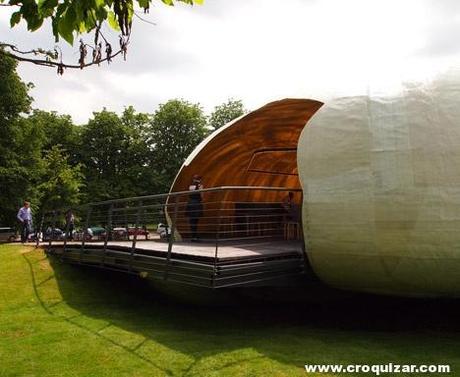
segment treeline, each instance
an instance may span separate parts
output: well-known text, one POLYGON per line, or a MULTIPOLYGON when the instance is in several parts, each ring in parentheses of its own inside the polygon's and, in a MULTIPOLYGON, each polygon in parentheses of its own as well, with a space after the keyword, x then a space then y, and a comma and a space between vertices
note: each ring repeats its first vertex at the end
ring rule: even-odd
POLYGON ((30 200, 35 213, 59 207, 75 206, 81 203, 121 197, 144 195, 163 192, 168 190, 180 166, 196 145, 212 131, 245 112, 241 101, 233 100, 216 107, 213 113, 207 116, 199 105, 180 99, 173 99, 161 105, 151 114, 138 112, 131 106, 126 108, 121 115, 106 109, 93 113, 93 117, 85 125, 75 125, 70 116, 36 109, 32 110, 33 99, 27 94, 32 84, 25 84, 16 73, 16 63, 0 52, 0 225, 14 225, 16 212, 24 200, 30 200))

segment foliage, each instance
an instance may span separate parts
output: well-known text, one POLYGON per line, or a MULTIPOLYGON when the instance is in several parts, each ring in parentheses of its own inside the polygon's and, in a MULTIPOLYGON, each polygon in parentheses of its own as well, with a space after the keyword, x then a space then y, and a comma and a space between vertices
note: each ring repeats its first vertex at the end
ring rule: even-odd
POLYGON ((7 122, 16 119, 20 113, 29 112, 32 99, 28 94, 28 90, 31 86, 31 84, 24 84, 16 72, 17 63, 12 59, 0 53, 0 125, 4 127, 8 126, 7 122))
POLYGON ((28 93, 29 86, 22 82, 15 70, 16 62, 4 55, 0 55, 0 88, 2 92, 0 100, 0 226, 14 224, 16 212, 24 200, 31 200, 33 212, 37 215, 44 209, 69 206, 83 202, 160 193, 168 191, 179 168, 186 158, 210 130, 200 105, 177 99, 162 104, 154 114, 139 113, 132 107, 126 107, 121 116, 105 109, 95 113, 86 125, 76 126, 69 116, 41 110, 30 110, 32 100, 28 93))
POLYGON ((28 94, 29 85, 24 84, 15 71, 16 63, 13 59, 0 54, 0 88, 2 93, 0 100, 0 225, 12 225, 15 221, 15 215, 24 200, 31 200, 33 209, 36 214, 39 207, 55 205, 59 202, 72 204, 79 200, 79 194, 82 178, 79 172, 78 163, 69 159, 66 151, 72 151, 76 149, 74 132, 75 128, 69 117, 36 110, 28 117, 24 116, 29 112, 32 99, 28 94))
POLYGON ((126 178, 128 185, 126 195, 121 192, 121 196, 136 196, 162 192, 166 191, 169 187, 160 172, 155 165, 155 150, 149 141, 149 135, 151 134, 153 115, 142 113, 137 113, 132 106, 125 109, 120 119, 122 123, 127 129, 129 133, 129 142, 125 162, 129 168, 126 172, 126 178))
MULTIPOLYGON (((52 32, 57 42, 61 36, 69 43, 72 44, 74 40, 74 33, 87 33, 92 31, 105 22, 115 29, 120 31, 124 35, 128 35, 130 31, 133 18, 135 5, 147 11, 150 7, 152 0, 104 0, 74 1, 42 0, 37 2, 34 0, 24 0, 20 2, 16 0, 1 0, 1 2, 19 8, 12 15, 10 21, 10 27, 16 26, 23 19, 27 24, 28 31, 34 31, 40 28, 43 24, 44 20, 48 19, 52 19, 52 32)), ((199 0, 175 0, 186 4, 203 3, 199 0)), ((173 0, 161 0, 164 4, 173 5, 173 0)))
POLYGON ((105 110, 95 114, 87 125, 82 128, 81 135, 80 155, 79 160, 83 163, 85 177, 92 184, 88 186, 86 193, 87 199, 91 201, 111 198, 132 196, 149 194, 163 188, 159 174, 154 165, 152 148, 148 143, 148 136, 151 132, 151 116, 147 114, 136 113, 133 107, 127 107, 120 118, 116 113, 105 110))
POLYGON ((21 114, 29 111, 32 99, 28 94, 29 86, 22 82, 16 72, 16 62, 12 59, 0 54, 0 167, 0 187, 1 191, 0 200, 0 223, 11 223, 11 219, 15 217, 16 208, 21 199, 25 199, 24 194, 28 190, 29 182, 28 177, 31 173, 27 168, 35 158, 36 156, 30 154, 29 145, 24 143, 24 138, 21 130, 23 123, 21 114))
POLYGON ((107 111, 105 109, 98 113, 94 113, 94 117, 89 122, 82 130, 81 141, 81 160, 85 168, 84 172, 86 177, 92 184, 89 188, 88 194, 89 196, 88 200, 106 199, 112 197, 118 197, 122 195, 123 189, 127 182, 121 179, 126 168, 128 167, 124 160, 128 157, 127 151, 129 142, 129 133, 128 129, 121 121, 116 113, 107 111))
POLYGON ((59 208, 72 206, 78 204, 81 194, 81 188, 83 185, 83 174, 82 176, 80 165, 75 166, 71 166, 68 161, 68 155, 58 146, 52 146, 41 162, 41 168, 42 172, 40 183, 37 188, 42 210, 49 210, 59 208))
MULTIPOLYGON (((7 54, 21 61, 28 61, 39 65, 57 66, 59 75, 63 73, 64 68, 81 68, 94 64, 99 64, 103 61, 109 61, 118 54, 126 55, 133 19, 137 14, 136 8, 138 7, 148 12, 155 0, 87 0, 83 1, 71 0, 60 1, 56 0, 0 0, 0 5, 15 9, 10 18, 10 26, 13 27, 23 20, 27 25, 27 29, 32 32, 41 28, 46 20, 51 20, 52 33, 57 43, 61 37, 70 44, 74 43, 76 35, 88 34, 94 31, 94 44, 90 45, 81 41, 79 46, 80 56, 78 65, 63 64, 59 50, 49 51, 38 48, 28 52, 22 51, 14 45, 7 43, 0 43, 0 45, 8 49, 7 54), (101 31, 105 24, 121 33, 119 41, 120 47, 116 53, 111 44, 101 31), (29 53, 42 56, 42 60, 35 57, 29 58, 22 57, 29 53), (92 60, 89 64, 86 60, 89 48, 92 53, 92 60), (105 42, 103 47, 101 39, 105 42)), ((204 0, 160 0, 164 4, 173 6, 175 2, 190 4, 201 4, 204 0)))
POLYGON ((215 107, 213 112, 210 116, 209 121, 209 126, 215 130, 223 126, 229 122, 239 117, 247 112, 241 100, 237 100, 229 99, 227 102, 215 107))
POLYGON ((50 150, 53 146, 59 146, 68 156, 68 160, 71 165, 77 165, 79 162, 79 153, 80 127, 76 127, 69 115, 62 115, 58 114, 54 111, 50 112, 34 109, 32 113, 28 118, 29 123, 41 132, 42 143, 41 147, 43 154, 50 150))
POLYGON ((186 101, 178 99, 174 99, 160 105, 154 115, 149 143, 154 147, 155 157, 155 169, 161 172, 168 186, 170 185, 181 165, 197 144, 203 140, 208 131, 206 127, 206 118, 199 104, 192 104, 186 101))

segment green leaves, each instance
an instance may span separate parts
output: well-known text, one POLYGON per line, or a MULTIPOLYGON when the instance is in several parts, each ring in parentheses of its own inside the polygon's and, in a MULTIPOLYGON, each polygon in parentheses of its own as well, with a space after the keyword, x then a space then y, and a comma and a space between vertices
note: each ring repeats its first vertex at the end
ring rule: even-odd
MULTIPOLYGON (((12 14, 10 20, 10 26, 13 27, 22 20, 25 20, 29 31, 34 31, 40 28, 45 20, 51 17, 53 34, 57 42, 61 37, 70 44, 74 44, 75 34, 81 34, 88 33, 95 29, 98 22, 103 23, 107 23, 113 29, 121 33, 125 36, 129 35, 134 14, 134 0, 83 0, 79 1, 73 0, 37 0, 23 0, 20 2, 17 0, 0 0, 0 2, 18 6, 20 9, 12 14)), ((169 6, 173 6, 175 2, 180 2, 191 5, 196 4, 202 4, 204 0, 157 0, 169 6)), ((138 6, 144 9, 149 9, 154 0, 135 0, 138 6)))
POLYGON ((12 13, 10 20, 10 27, 13 27, 20 22, 21 19, 21 15, 20 11, 19 11, 12 13))
POLYGON ((49 17, 53 15, 54 11, 58 4, 58 0, 39 0, 38 3, 38 10, 40 15, 44 18, 49 17))
POLYGON ((246 113, 246 111, 241 100, 228 99, 227 103, 215 107, 214 110, 209 119, 209 126, 214 130, 219 128, 231 121, 246 113))
POLYGON ((76 23, 76 15, 75 11, 73 7, 69 7, 63 14, 58 23, 58 31, 59 35, 65 39, 68 43, 72 45, 74 40, 73 33, 75 29, 76 23))
POLYGON ((110 27, 115 30, 118 31, 120 31, 120 28, 114 12, 110 11, 109 13, 108 11, 108 15, 107 19, 110 27))
POLYGON ((150 0, 138 0, 138 3, 140 7, 144 9, 148 9, 150 4, 150 0))
POLYGON ((77 204, 81 195, 80 190, 83 185, 83 178, 80 165, 72 166, 69 163, 69 156, 61 147, 54 145, 45 155, 41 162, 41 167, 42 173, 41 182, 37 187, 41 200, 41 207, 46 209, 59 208, 77 204))
POLYGON ((179 168, 187 157, 199 142, 203 140, 207 133, 206 124, 206 118, 199 104, 193 104, 180 99, 175 99, 162 104, 155 113, 152 124, 152 128, 150 136, 150 142, 156 146, 155 157, 157 162, 156 166, 161 167, 161 172, 167 179, 167 181, 172 182, 179 168))

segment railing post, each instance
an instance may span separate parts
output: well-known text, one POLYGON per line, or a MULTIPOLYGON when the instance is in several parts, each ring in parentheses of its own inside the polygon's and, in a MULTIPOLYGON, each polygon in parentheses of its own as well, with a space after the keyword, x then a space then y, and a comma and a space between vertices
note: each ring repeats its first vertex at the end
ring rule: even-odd
POLYGON ((126 234, 128 242, 130 238, 129 237, 129 226, 128 213, 126 207, 124 213, 125 220, 124 223, 125 221, 126 234))
POLYGON ((56 216, 56 211, 53 211, 53 217, 51 229, 51 234, 49 240, 49 246, 48 244, 49 250, 51 250, 52 242, 54 237, 56 224, 56 220, 57 214, 56 216))
MULTIPOLYGON (((215 240, 215 248, 214 263, 213 270, 212 283, 212 287, 215 288, 215 284, 217 271, 218 251, 219 242, 220 236, 220 232, 222 221, 222 211, 224 203, 224 202, 223 198, 226 197, 222 193, 221 198, 218 214, 217 228, 215 240)), ((221 192, 224 193, 224 191, 221 192)))
MULTIPOLYGON (((138 205, 138 206, 134 228, 134 235, 132 243, 130 259, 129 270, 132 271, 132 265, 134 258, 134 254, 136 246, 138 229, 138 225, 139 225, 142 203, 141 201, 138 205)), ((129 232, 128 230, 128 234, 129 236, 129 232)))
POLYGON ((112 224, 113 208, 114 206, 112 202, 109 208, 107 224, 106 234, 104 242, 103 257, 101 261, 101 265, 104 266, 105 264, 107 249, 108 240, 112 233, 112 224))
POLYGON ((45 214, 44 212, 42 215, 40 224, 38 229, 38 233, 36 233, 36 246, 38 249, 40 242, 40 235, 42 232, 43 225, 45 214))
POLYGON ((64 236, 63 251, 63 256, 66 252, 67 238, 69 234, 70 225, 70 221, 68 221, 67 217, 67 213, 65 213, 65 217, 66 225, 64 236))
MULTIPOLYGON (((178 206, 179 203, 178 196, 175 196, 174 207, 174 211, 172 219, 171 229, 171 233, 169 237, 168 244, 168 249, 166 263, 165 267, 164 280, 167 280, 168 278, 170 262, 172 250, 173 245, 175 236, 176 224, 177 220, 178 206)), ((168 227, 167 229, 166 227, 166 233, 167 231, 168 227)))
POLYGON ((142 229, 144 229, 145 233, 145 239, 148 240, 148 235, 147 224, 146 217, 145 212, 146 214, 146 209, 144 208, 142 208, 141 214, 141 218, 140 222, 142 225, 142 229))
POLYGON ((88 208, 86 218, 83 232, 82 237, 82 242, 79 257, 79 261, 80 265, 82 262, 82 258, 84 250, 85 243, 87 234, 88 234, 88 229, 90 221, 90 218, 92 210, 92 206, 90 205, 88 208))

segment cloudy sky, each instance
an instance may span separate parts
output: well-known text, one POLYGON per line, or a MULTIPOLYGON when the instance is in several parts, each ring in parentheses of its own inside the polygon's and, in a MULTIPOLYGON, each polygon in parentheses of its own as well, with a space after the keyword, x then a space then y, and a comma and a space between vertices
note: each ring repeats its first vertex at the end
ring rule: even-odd
MULTIPOLYGON (((206 0, 203 6, 184 6, 168 7, 158 3, 145 18, 157 25, 135 21, 127 61, 118 60, 109 66, 79 70, 67 70, 62 78, 54 70, 21 62, 19 69, 22 78, 35 84, 32 94, 35 99, 34 107, 70 114, 77 123, 83 123, 103 106, 118 112, 128 105, 133 105, 138 111, 153 112, 159 104, 175 97, 200 103, 207 112, 230 97, 242 99, 248 109, 254 109, 270 101, 287 97, 298 97, 324 100, 333 96, 365 93, 370 88, 390 87, 403 80, 421 80, 458 62, 460 55, 460 0, 206 0)), ((22 26, 9 30, 8 10, 0 9, 0 40, 14 43, 23 48, 39 46, 52 49, 54 45, 49 28, 30 35, 22 26)), ((64 47, 65 60, 76 63, 78 59, 77 48, 64 47)))

